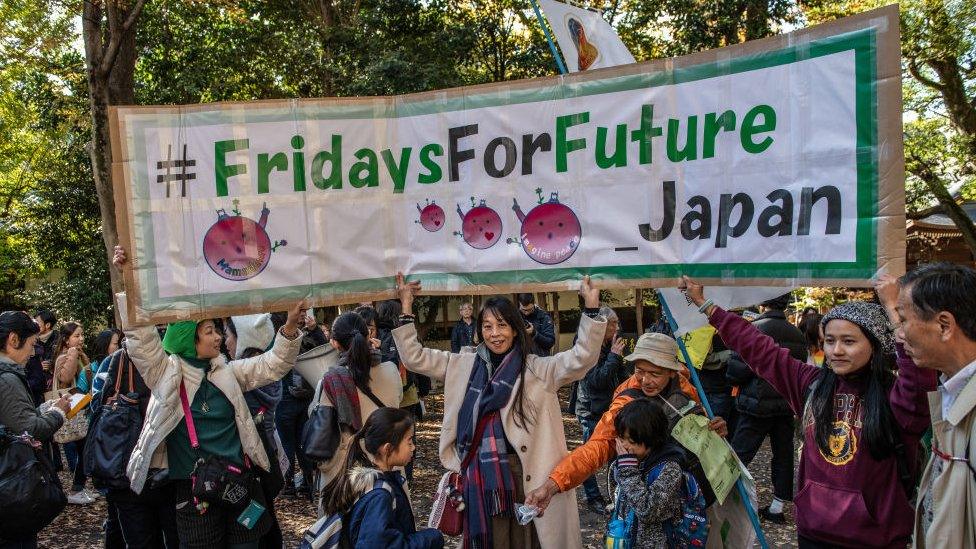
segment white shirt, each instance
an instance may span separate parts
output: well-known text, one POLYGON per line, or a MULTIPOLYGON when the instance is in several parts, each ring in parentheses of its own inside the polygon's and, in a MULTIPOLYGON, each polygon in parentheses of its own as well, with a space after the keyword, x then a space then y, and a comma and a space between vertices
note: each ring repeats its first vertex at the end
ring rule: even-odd
POLYGON ((940 376, 941 383, 938 388, 941 396, 942 408, 942 417, 945 419, 952 405, 962 390, 968 382, 976 373, 976 359, 950 378, 946 378, 944 374, 940 376))

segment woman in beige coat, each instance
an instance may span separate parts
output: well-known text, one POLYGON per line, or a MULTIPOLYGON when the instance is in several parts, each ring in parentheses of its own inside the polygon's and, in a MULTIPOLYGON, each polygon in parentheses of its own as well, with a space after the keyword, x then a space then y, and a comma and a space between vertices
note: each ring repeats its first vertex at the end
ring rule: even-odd
MULTIPOLYGON (((403 325, 392 332, 404 367, 444 382, 444 418, 440 441, 440 460, 445 467, 462 475, 465 506, 464 547, 573 549, 582 547, 577 504, 573 493, 558 494, 544 515, 523 528, 514 518, 514 509, 524 501, 524 495, 545 481, 549 471, 568 453, 557 390, 562 386, 582 378, 597 362, 607 323, 598 317, 599 293, 585 277, 579 291, 586 305, 574 348, 547 358, 530 355, 524 321, 511 301, 502 297, 489 298, 483 305, 476 324, 482 344, 473 352, 453 353, 425 348, 419 343, 411 314, 401 317, 403 325), (469 452, 472 456, 463 471, 460 466, 469 452)), ((397 274, 397 291, 406 314, 412 310, 413 295, 421 289, 418 282, 404 283, 403 274, 397 274)))

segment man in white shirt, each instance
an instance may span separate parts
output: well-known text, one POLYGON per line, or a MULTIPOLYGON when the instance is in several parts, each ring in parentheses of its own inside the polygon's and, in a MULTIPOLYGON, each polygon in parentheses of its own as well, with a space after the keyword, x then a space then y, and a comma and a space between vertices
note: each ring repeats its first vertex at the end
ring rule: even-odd
POLYGON ((915 547, 976 549, 976 376, 976 270, 963 266, 939 263, 924 265, 902 277, 896 311, 899 321, 897 336, 918 366, 937 370, 941 373, 939 390, 929 394, 933 426, 932 455, 921 479, 915 529, 915 547))

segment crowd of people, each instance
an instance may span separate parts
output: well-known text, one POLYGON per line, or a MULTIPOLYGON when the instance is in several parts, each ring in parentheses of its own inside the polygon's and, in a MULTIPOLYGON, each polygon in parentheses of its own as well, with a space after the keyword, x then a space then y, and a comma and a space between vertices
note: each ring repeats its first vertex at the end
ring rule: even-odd
MULTIPOLYGON (((785 504, 793 502, 799 548, 874 547, 976 548, 976 309, 976 269, 931 263, 898 278, 882 277, 875 286, 877 302, 848 301, 824 313, 806 309, 791 323, 789 295, 767 301, 753 320, 712 303, 707 288, 684 276, 680 286, 716 332, 699 370, 696 389, 667 322, 655 324, 627 350, 616 316, 587 276, 580 282, 581 316, 573 346, 558 353, 553 320, 528 294, 461 304, 448 351, 423 346, 415 323, 414 298, 423 288, 398 273, 395 298, 342 313, 327 326, 318 325, 301 304, 286 311, 139 327, 103 330, 86 346, 84 327, 45 311, 0 313, 0 499, 19 444, 28 444, 40 477, 60 486, 56 471, 70 471, 71 487, 35 504, 55 515, 67 505, 87 505, 105 498, 104 539, 106 548, 194 547, 281 548, 284 540, 275 511, 276 498, 304 495, 320 517, 305 534, 307 547, 436 548, 458 533, 465 548, 582 548, 576 488, 582 484, 587 511, 606 517, 607 547, 691 547, 722 533, 706 519, 717 499, 701 459, 670 435, 681 417, 713 411, 706 429, 727 440, 742 462, 748 465, 765 439, 770 439, 772 498, 758 510, 764 522, 785 523, 785 504), (435 527, 417 529, 411 498, 415 427, 425 414, 424 400, 434 384, 444 393, 438 457, 447 473, 437 491, 435 527), (325 345, 335 348, 339 362, 311 384, 293 369, 300 353, 325 345), (568 451, 559 390, 570 386, 569 408, 583 432, 583 444, 568 451), (594 475, 608 465, 613 475, 606 494, 594 475)), ((0 547, 35 548, 40 525, 15 525, 0 515, 0 547)), ((116 248, 115 263, 125 265, 126 251, 116 248)))

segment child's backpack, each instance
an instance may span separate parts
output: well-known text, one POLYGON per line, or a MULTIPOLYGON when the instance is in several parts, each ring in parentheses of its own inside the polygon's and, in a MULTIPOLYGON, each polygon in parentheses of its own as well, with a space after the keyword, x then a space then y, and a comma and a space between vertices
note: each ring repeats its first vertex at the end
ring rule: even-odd
MULTIPOLYGON (((707 540, 709 527, 706 515, 706 504, 704 495, 695 478, 690 472, 682 470, 683 481, 680 489, 681 507, 681 512, 679 516, 664 522, 664 533, 667 540, 667 547, 672 549, 701 548, 705 547, 707 540)), ((666 463, 661 463, 652 468, 647 477, 648 484, 655 481, 666 463)))
MULTIPOLYGON (((347 549, 350 545, 344 527, 344 515, 340 513, 324 516, 318 520, 304 532, 298 549, 347 549)), ((377 479, 374 483, 372 490, 385 489, 393 496, 393 490, 389 483, 381 479, 377 479)), ((395 496, 392 501, 393 509, 397 508, 395 496)))

